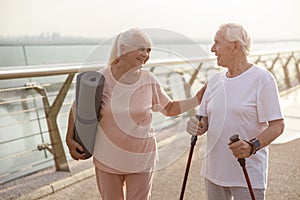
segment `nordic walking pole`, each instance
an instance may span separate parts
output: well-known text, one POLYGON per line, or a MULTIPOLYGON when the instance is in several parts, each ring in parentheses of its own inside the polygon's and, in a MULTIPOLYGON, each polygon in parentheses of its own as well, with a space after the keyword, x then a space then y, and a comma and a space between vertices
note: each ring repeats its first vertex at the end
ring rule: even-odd
MULTIPOLYGON (((183 200, 186 185, 189 172, 191 162, 193 154, 195 144, 196 144, 197 139, 197 135, 191 137, 191 145, 188 159, 186 168, 183 182, 181 190, 180 199, 181 200, 183 200)), ((196 117, 200 122, 201 116, 196 115, 196 117)))
MULTIPOLYGON (((250 181, 246 167, 246 162, 245 158, 239 158, 238 161, 240 163, 240 167, 241 166, 246 180, 248 187, 251 197, 252 200, 256 200, 255 197, 253 189, 250 181)), ((230 137, 230 141, 234 143, 235 142, 239 141, 239 135, 234 135, 230 137)))

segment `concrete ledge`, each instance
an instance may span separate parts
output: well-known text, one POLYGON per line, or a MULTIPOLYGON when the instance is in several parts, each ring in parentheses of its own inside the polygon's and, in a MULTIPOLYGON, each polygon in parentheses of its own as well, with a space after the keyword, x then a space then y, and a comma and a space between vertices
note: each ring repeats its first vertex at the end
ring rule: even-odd
POLYGON ((52 183, 41 188, 24 195, 16 199, 19 200, 33 200, 41 198, 55 192, 64 188, 71 185, 88 178, 94 175, 95 173, 95 171, 93 167, 82 172, 75 174, 71 176, 58 181, 52 183))

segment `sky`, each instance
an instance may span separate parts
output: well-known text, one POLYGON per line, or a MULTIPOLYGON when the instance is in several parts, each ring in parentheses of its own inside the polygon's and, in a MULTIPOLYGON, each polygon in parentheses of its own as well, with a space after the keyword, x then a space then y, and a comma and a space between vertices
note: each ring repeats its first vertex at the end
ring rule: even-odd
POLYGON ((242 24, 248 31, 254 39, 300 39, 300 0, 195 0, 96 0, 0 0, 0 37, 11 37, 28 35, 30 36, 39 35, 42 33, 58 33, 63 36, 74 36, 100 38, 109 38, 120 32, 133 27, 148 28, 162 28, 178 32, 191 38, 206 39, 213 38, 215 33, 220 25, 224 23, 231 22, 242 24))

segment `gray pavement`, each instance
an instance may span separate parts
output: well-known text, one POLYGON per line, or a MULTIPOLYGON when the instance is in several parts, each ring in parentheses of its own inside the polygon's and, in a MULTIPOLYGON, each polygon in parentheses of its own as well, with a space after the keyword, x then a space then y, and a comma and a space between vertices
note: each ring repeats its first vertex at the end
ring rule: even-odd
MULTIPOLYGON (((37 199, 46 200, 58 200, 62 199, 83 200, 90 200, 101 199, 96 184, 92 159, 85 161, 69 161, 71 172, 56 172, 54 167, 49 168, 25 177, 0 185, 0 200, 14 199, 23 200, 33 200, 37 199)), ((182 122, 179 126, 168 129, 168 133, 176 133, 176 136, 168 137, 157 135, 161 138, 158 144, 160 152, 160 170, 155 171, 154 176, 152 192, 152 200, 168 200, 179 199, 181 188, 190 146, 190 137, 185 131, 186 124, 182 122), (168 147, 166 151, 160 151, 166 147, 168 147)), ((300 192, 299 188, 300 180, 300 138, 283 144, 274 144, 270 145, 269 173, 268 179, 267 200, 295 200, 300 199, 300 192)), ((196 145, 186 188, 185 196, 184 200, 194 200, 205 199, 203 179, 200 176, 200 171, 201 161, 199 158, 199 151, 202 144, 203 137, 198 137, 199 139, 196 145)), ((294 116, 298 116, 298 118, 286 118, 287 125, 284 135, 290 135, 295 133, 299 134, 299 112, 293 109, 296 113, 287 112, 284 114, 289 114, 294 116)))
MULTIPOLYGON (((55 172, 54 169, 49 169, 27 177, 22 178, 22 185, 18 185, 10 183, 10 187, 2 188, 1 193, 1 199, 16 199, 16 195, 21 195, 18 199, 34 199, 49 200, 57 199, 88 200, 101 199, 98 192, 95 180, 94 171, 91 160, 87 161, 78 161, 80 162, 71 161, 72 165, 71 167, 74 171, 70 173, 64 172, 55 172), (39 188, 25 191, 24 187, 33 187, 34 182, 44 182, 39 188), (56 181, 50 181, 52 176, 58 173, 60 174, 56 181), (14 192, 15 196, 12 195, 14 192)), ((274 144, 270 146, 270 162, 268 182, 267 199, 272 200, 293 200, 300 199, 300 192, 299 188, 300 178, 300 156, 296 156, 300 153, 300 138, 291 142, 283 144, 274 144)), ((180 192, 188 154, 187 150, 179 159, 170 165, 154 173, 152 196, 152 200, 168 200, 179 199, 180 192)), ((198 157, 199 148, 201 145, 201 140, 196 146, 192 162, 185 194, 185 200, 205 199, 203 180, 199 174, 201 161, 198 157)))

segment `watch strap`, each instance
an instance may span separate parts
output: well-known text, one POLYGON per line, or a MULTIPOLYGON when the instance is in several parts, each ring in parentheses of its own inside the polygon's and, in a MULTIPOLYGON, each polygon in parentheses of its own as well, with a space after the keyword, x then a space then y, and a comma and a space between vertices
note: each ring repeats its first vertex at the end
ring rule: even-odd
POLYGON ((249 141, 245 140, 244 141, 249 144, 251 148, 250 155, 251 156, 253 154, 254 150, 253 144, 249 141))
POLYGON ((256 138, 254 138, 250 140, 250 144, 251 143, 253 148, 253 152, 251 153, 255 154, 261 147, 261 145, 258 139, 256 138))

